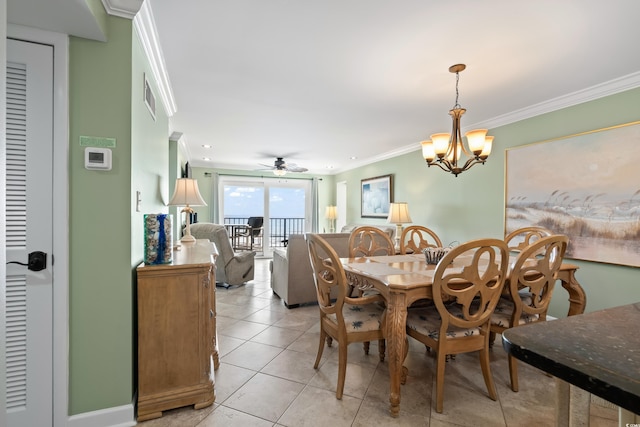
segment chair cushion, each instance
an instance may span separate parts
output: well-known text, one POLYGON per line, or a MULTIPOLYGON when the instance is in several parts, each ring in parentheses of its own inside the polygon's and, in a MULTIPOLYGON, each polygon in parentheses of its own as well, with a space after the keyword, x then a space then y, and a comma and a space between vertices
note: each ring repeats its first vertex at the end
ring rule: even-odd
MULTIPOLYGON (((409 308, 407 316, 407 327, 421 334, 429 337, 435 340, 439 339, 439 333, 441 322, 441 318, 435 306, 431 307, 409 308)), ((476 327, 468 329, 462 328, 452 325, 450 325, 447 331, 447 338, 456 338, 474 335, 480 335, 480 328, 476 327)), ((463 318, 462 312, 458 305, 455 305, 449 309, 457 317, 463 318)))
MULTIPOLYGON (((512 314, 514 310, 514 304, 511 297, 501 297, 491 318, 491 323, 500 327, 509 328, 512 314)), ((513 325, 516 326, 538 321, 539 315, 535 314, 533 315, 525 313, 522 313, 520 317, 518 325, 513 325)), ((530 305, 532 301, 531 295, 520 293, 524 305, 530 305)))
MULTIPOLYGON (((376 330, 380 329, 381 325, 381 320, 384 308, 374 303, 370 304, 356 305, 344 304, 343 309, 343 315, 347 332, 360 332, 376 330)), ((332 322, 337 322, 335 313, 327 316, 332 322)))

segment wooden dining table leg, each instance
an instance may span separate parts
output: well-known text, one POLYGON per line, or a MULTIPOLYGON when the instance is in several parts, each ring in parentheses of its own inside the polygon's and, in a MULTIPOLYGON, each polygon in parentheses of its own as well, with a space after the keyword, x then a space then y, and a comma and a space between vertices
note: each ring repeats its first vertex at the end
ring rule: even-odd
POLYGON ((400 409, 401 381, 405 352, 406 340, 406 322, 407 314, 406 295, 398 293, 390 292, 389 299, 387 303, 387 345, 389 365, 390 383, 390 413, 392 417, 398 417, 400 409))
POLYGON ((558 278, 561 282, 562 286, 566 289, 569 295, 569 304, 568 316, 584 313, 586 306, 586 294, 581 286, 575 277, 575 272, 577 268, 577 267, 570 269, 562 270, 558 272, 558 278))

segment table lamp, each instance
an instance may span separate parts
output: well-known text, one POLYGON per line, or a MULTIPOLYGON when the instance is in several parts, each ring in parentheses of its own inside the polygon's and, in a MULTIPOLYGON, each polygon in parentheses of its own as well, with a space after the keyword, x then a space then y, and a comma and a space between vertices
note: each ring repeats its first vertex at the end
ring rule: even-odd
POLYGON ((176 180, 174 192, 172 197, 168 204, 170 206, 184 206, 180 213, 186 212, 186 227, 184 235, 179 242, 183 243, 190 243, 195 242, 196 239, 190 234, 190 215, 194 212, 191 206, 207 206, 199 191, 197 180, 189 178, 180 178, 176 180))
POLYGON ((395 246, 396 251, 400 251, 400 240, 403 229, 402 224, 412 222, 408 209, 408 204, 405 202, 398 202, 394 203, 390 203, 389 212, 387 222, 396 224, 395 242, 395 246))
POLYGON ((329 228, 329 232, 334 234, 335 230, 335 222, 337 218, 337 207, 332 205, 326 207, 325 216, 329 221, 330 226, 329 228))

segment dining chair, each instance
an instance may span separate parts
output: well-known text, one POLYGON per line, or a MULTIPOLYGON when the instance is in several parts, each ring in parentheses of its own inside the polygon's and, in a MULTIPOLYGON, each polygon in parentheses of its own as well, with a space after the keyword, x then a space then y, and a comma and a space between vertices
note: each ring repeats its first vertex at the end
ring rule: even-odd
POLYGON ((400 254, 415 253, 421 253, 423 249, 430 247, 442 247, 442 243, 441 240, 434 231, 426 227, 418 225, 413 225, 405 228, 400 239, 400 254))
MULTIPOLYGON (((350 234, 348 242, 349 258, 388 255, 395 255, 395 244, 387 233, 379 228, 371 226, 359 226, 353 230, 350 234)), ((365 291, 357 290, 357 296, 372 296, 380 293, 374 289, 369 289, 365 291)), ((365 354, 369 354, 370 343, 366 340, 363 344, 365 354)), ((349 283, 349 296, 353 295, 354 288, 353 284, 349 283)))
POLYGON ((335 250, 328 244, 326 240, 316 234, 307 233, 306 238, 320 312, 320 337, 318 351, 314 366, 317 370, 323 352, 325 339, 329 337, 338 342, 338 352, 339 366, 336 399, 342 399, 345 381, 347 361, 347 348, 350 343, 378 340, 380 361, 384 361, 385 353, 385 307, 377 303, 383 300, 379 294, 368 297, 350 298, 348 294, 348 287, 345 271, 335 250), (335 301, 331 297, 333 288, 337 291, 335 301))
POLYGON ((546 228, 538 226, 530 226, 517 229, 508 234, 504 239, 508 247, 511 252, 520 252, 532 243, 544 237, 550 236, 554 233, 546 228))
MULTIPOLYGON (((564 235, 551 235, 537 240, 522 250, 514 262, 505 286, 507 292, 500 299, 491 319, 491 343, 495 338, 495 334, 500 333, 507 329, 530 323, 545 321, 557 277, 568 243, 568 237, 564 235)), ((517 361, 513 356, 508 355, 511 388, 514 392, 518 392, 517 361)))
POLYGON ((432 289, 434 307, 408 308, 406 334, 436 351, 436 411, 442 414, 443 408, 445 363, 448 355, 479 351, 480 365, 489 396, 493 401, 497 399, 496 389, 490 369, 489 352, 490 319, 500 297, 506 279, 508 264, 508 250, 504 241, 496 239, 479 239, 464 243, 450 250, 437 265, 434 274, 432 289))
POLYGON ((395 246, 389 234, 379 228, 371 226, 360 226, 353 230, 350 234, 348 242, 349 256, 353 258, 358 257, 362 257, 384 255, 395 255, 395 246))

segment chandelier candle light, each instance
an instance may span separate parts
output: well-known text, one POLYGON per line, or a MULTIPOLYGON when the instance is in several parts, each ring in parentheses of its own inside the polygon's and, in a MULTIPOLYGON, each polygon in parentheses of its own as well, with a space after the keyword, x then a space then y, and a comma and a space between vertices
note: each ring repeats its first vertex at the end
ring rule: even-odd
POLYGON ((491 152, 494 136, 487 136, 488 129, 477 129, 465 133, 468 148, 463 143, 460 126, 461 117, 467 111, 458 104, 459 93, 458 89, 459 73, 466 68, 466 64, 457 64, 450 67, 449 71, 456 74, 456 98, 454 107, 449 112, 453 121, 452 134, 444 133, 432 134, 430 140, 421 142, 423 156, 429 167, 434 165, 439 167, 446 172, 450 172, 456 176, 479 163, 484 164, 491 152), (459 165, 463 152, 468 158, 461 167, 459 165))
POLYGON ((337 207, 332 205, 326 207, 325 216, 329 221, 330 226, 329 228, 329 232, 334 234, 335 230, 335 222, 337 218, 337 207))
POLYGON ((194 212, 191 206, 207 206, 199 191, 197 180, 189 178, 180 178, 176 180, 174 192, 173 196, 167 205, 172 206, 185 206, 181 211, 186 213, 186 227, 184 235, 179 242, 184 243, 192 243, 197 240, 190 234, 190 215, 194 212))
POLYGON ((398 202, 394 203, 390 203, 389 212, 389 216, 386 222, 396 224, 395 243, 395 247, 396 251, 400 251, 400 240, 403 229, 402 224, 407 223, 411 223, 412 220, 409 214, 408 205, 406 202, 398 202))

